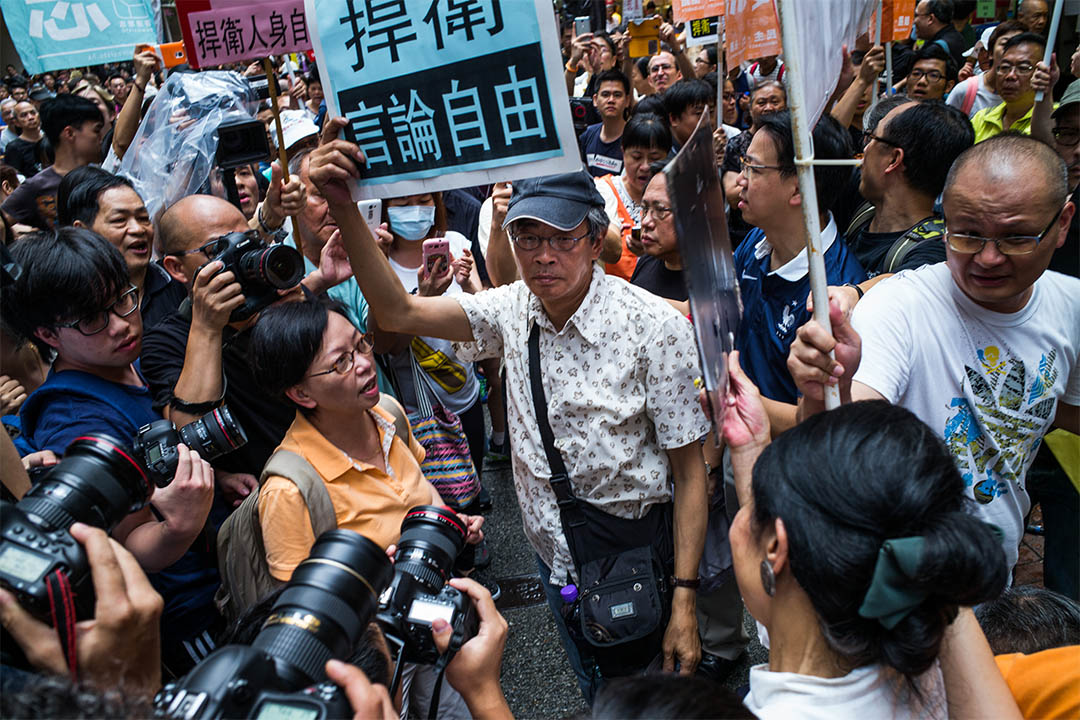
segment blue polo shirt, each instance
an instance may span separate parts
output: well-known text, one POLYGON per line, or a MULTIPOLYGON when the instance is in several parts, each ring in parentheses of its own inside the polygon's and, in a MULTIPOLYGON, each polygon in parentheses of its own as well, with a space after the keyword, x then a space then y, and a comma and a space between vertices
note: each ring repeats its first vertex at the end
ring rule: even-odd
MULTIPOLYGON (((810 289, 806 249, 785 265, 774 271, 769 270, 772 248, 761 229, 755 228, 746 237, 734 254, 734 264, 739 283, 744 310, 736 341, 742 367, 764 396, 780 402, 795 403, 798 398, 797 388, 788 371, 786 363, 790 345, 794 341, 797 329, 812 318, 805 308, 810 289)), ((829 221, 821 235, 828 284, 861 283, 868 276, 838 233, 835 221, 830 212, 829 221)))

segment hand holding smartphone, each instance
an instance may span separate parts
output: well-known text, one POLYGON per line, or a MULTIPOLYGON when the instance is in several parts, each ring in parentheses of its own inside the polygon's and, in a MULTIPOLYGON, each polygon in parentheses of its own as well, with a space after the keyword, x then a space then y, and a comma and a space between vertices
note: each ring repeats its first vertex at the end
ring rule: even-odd
POLYGON ((444 238, 431 238, 424 241, 422 248, 423 256, 422 262, 426 273, 429 277, 432 275, 436 260, 441 257, 443 259, 443 263, 440 268, 441 273, 449 270, 450 266, 450 253, 448 241, 444 238))

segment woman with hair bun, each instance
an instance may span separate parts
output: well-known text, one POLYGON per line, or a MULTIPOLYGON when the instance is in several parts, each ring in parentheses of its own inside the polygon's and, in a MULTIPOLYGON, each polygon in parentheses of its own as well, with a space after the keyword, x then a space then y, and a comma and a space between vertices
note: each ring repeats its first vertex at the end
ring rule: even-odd
POLYGON ((770 442, 769 422, 757 390, 738 366, 738 353, 732 354, 723 434, 730 450, 740 508, 729 530, 736 577, 746 607, 768 634, 769 663, 752 667, 746 705, 761 718, 823 718, 1020 717, 969 606, 996 598, 1006 585, 1008 572, 996 529, 968 513, 963 481, 941 440, 909 411, 883 402, 858 402, 812 417, 770 442))

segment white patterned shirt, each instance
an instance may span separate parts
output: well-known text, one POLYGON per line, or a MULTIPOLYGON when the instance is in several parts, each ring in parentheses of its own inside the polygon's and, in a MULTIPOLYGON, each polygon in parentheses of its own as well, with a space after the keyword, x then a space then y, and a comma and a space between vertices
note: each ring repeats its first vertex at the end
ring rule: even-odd
POLYGON ((528 540, 552 572, 551 583, 562 584, 574 571, 549 478, 551 473, 539 434, 528 371, 528 338, 534 322, 540 325, 541 376, 556 447, 563 456, 577 498, 622 518, 642 518, 652 505, 671 499, 670 466, 665 450, 678 448, 699 440, 710 427, 700 407, 693 379, 701 374, 691 324, 668 303, 594 266, 590 288, 582 303, 560 332, 556 331, 541 304, 522 281, 472 295, 454 296, 467 314, 475 341, 454 345, 459 358, 473 360, 502 356, 506 370, 507 408, 515 485, 528 540))

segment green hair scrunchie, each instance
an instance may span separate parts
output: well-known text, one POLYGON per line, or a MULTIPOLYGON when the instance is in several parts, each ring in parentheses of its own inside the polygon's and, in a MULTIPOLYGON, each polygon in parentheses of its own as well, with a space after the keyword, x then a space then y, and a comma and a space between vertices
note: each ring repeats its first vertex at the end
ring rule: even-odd
POLYGON ((928 597, 929 592, 912 587, 912 581, 916 578, 925 545, 925 538, 918 536, 887 539, 879 551, 871 582, 858 612, 861 617, 875 619, 886 629, 891 630, 928 597))

